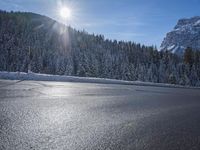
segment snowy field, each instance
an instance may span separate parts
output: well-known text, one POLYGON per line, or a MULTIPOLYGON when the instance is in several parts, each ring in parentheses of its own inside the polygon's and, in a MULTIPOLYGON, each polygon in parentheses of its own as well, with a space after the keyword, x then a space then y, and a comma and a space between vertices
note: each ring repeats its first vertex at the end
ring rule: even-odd
POLYGON ((51 81, 70 82, 78 82, 89 83, 93 83, 112 84, 118 84, 129 85, 148 86, 167 87, 187 88, 191 88, 187 86, 188 87, 177 85, 168 84, 158 83, 145 82, 137 81, 129 81, 110 79, 100 78, 82 77, 68 76, 60 75, 56 75, 40 74, 31 72, 27 73, 21 72, 12 72, 0 71, 0 79, 19 80, 26 80, 45 81, 51 81))

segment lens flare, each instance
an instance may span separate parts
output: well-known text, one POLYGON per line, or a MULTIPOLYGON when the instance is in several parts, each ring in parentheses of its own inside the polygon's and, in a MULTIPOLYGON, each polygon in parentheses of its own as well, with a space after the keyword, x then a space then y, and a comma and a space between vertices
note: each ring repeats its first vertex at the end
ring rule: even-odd
POLYGON ((62 7, 60 10, 60 16, 65 19, 70 19, 71 17, 71 10, 70 9, 66 7, 62 7))

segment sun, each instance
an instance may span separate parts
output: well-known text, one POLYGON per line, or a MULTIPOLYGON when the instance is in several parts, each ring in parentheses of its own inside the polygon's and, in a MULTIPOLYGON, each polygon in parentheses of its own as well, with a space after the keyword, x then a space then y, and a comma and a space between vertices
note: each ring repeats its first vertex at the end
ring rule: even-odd
POLYGON ((64 19, 70 19, 71 17, 71 10, 67 7, 62 7, 60 10, 60 16, 64 19))

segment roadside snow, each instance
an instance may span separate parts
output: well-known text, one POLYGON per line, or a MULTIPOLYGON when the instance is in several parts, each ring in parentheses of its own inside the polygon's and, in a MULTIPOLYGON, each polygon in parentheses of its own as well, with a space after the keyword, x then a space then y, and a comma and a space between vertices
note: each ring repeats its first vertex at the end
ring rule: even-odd
POLYGON ((17 80, 26 80, 45 81, 52 81, 71 82, 75 82, 92 83, 111 84, 121 84, 130 85, 147 86, 166 87, 172 87, 183 88, 184 86, 168 84, 156 83, 147 82, 135 81, 129 81, 110 79, 98 78, 84 77, 66 76, 55 75, 41 74, 31 72, 27 73, 21 72, 12 72, 0 71, 0 79, 17 80))

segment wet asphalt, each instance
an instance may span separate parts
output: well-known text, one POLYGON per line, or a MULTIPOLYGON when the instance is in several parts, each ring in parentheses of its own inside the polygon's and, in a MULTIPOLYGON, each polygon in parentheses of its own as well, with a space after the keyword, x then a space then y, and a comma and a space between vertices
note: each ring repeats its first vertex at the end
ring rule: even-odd
POLYGON ((200 150, 200 89, 171 88, 163 87, 143 86, 108 84, 81 83, 65 82, 23 81, 0 80, 0 150, 80 150, 119 150, 196 150, 200 150))

